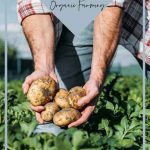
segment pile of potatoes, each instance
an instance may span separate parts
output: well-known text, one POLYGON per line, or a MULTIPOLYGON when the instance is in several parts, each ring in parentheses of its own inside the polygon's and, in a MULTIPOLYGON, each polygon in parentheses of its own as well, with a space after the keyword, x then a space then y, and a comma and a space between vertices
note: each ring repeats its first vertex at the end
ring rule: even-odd
POLYGON ((68 125, 73 122, 77 120, 81 117, 81 112, 80 114, 79 110, 83 109, 77 105, 78 100, 86 95, 86 93, 84 89, 82 87, 78 86, 77 86, 73 88, 68 91, 64 89, 61 89, 57 90, 57 86, 55 80, 48 76, 45 76, 37 80, 32 83, 27 94, 27 98, 32 105, 35 106, 41 106, 41 105, 45 107, 45 110, 41 112, 41 116, 44 121, 48 122, 52 122, 52 121, 58 126, 63 127, 68 125))

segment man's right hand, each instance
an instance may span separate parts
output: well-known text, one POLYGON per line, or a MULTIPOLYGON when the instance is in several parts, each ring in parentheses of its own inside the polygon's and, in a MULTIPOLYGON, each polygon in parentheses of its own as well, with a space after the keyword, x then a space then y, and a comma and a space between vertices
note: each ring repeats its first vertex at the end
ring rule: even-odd
MULTIPOLYGON (((54 71, 52 71, 52 72, 48 74, 49 73, 39 70, 35 70, 31 75, 27 76, 22 86, 24 94, 27 94, 28 91, 30 86, 34 80, 36 80, 44 76, 48 75, 52 77, 56 82, 57 84, 58 82, 58 81, 54 71)), ((44 106, 36 106, 30 105, 31 108, 34 112, 35 110, 36 120, 41 124, 45 123, 44 122, 41 117, 41 114, 40 113, 45 109, 44 106)))
MULTIPOLYGON (((54 24, 50 13, 44 13, 42 14, 38 14, 30 15, 26 17, 22 20, 22 25, 25 36, 28 42, 30 48, 32 52, 34 63, 35 71, 30 75, 26 78, 23 84, 23 91, 25 94, 27 93, 30 86, 33 81, 36 80, 41 77, 47 75, 51 76, 57 83, 57 79, 56 76, 54 72, 54 59, 55 39, 55 35, 54 24)), ((43 123, 45 122, 41 119, 40 112, 44 110, 44 108, 43 106, 39 106, 37 107, 31 106, 32 110, 34 110, 36 113, 36 118, 39 123, 43 123)))

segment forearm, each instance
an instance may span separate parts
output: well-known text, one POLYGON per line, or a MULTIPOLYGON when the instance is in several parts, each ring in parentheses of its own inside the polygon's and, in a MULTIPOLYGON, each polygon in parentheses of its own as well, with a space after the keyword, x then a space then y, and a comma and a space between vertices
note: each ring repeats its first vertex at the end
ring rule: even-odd
MULTIPOLYGON (((121 26, 122 19, 122 9, 118 7, 107 7, 103 12, 96 17, 94 24, 93 51, 92 66, 91 73, 90 77, 102 82, 104 81, 106 71, 110 62, 112 59, 116 49, 119 37, 120 30, 121 26)), ((100 82, 99 84, 101 84, 100 82)))
POLYGON ((37 15, 33 15, 29 16, 23 20, 22 24, 24 33, 27 40, 31 49, 34 61, 35 69, 36 70, 40 69, 41 70, 48 73, 54 69, 54 30, 53 23, 50 14, 39 14, 37 15))

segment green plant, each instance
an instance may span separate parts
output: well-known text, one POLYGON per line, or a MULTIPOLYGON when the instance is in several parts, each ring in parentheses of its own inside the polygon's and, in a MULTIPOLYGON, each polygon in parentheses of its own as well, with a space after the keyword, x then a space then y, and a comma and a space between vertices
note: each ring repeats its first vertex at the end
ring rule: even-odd
MULTIPOLYGON (((26 100, 26 97, 23 95, 21 87, 22 81, 13 81, 9 83, 8 98, 8 138, 9 136, 8 142, 9 150, 62 150, 62 148, 65 150, 117 150, 119 149, 138 150, 142 149, 142 83, 142 79, 139 77, 126 77, 111 75, 107 80, 98 100, 97 106, 93 114, 90 118, 87 123, 78 128, 73 128, 67 129, 62 133, 57 136, 47 133, 43 133, 35 135, 34 136, 33 131, 38 123, 35 120, 33 112, 30 109, 26 100)), ((146 104, 146 122, 147 130, 146 134, 147 146, 147 150, 150 150, 150 85, 147 83, 146 104)), ((4 149, 4 140, 3 136, 4 132, 4 115, 3 111, 0 111, 0 149, 4 149)), ((0 82, 0 110, 4 110, 4 105, 3 101, 4 97, 3 84, 4 83, 0 82)))

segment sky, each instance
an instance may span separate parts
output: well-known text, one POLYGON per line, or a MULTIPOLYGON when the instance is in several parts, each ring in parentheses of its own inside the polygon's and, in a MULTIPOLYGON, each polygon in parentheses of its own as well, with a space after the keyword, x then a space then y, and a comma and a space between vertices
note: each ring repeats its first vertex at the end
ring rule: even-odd
MULTIPOLYGON (((31 58, 31 54, 27 43, 23 34, 21 26, 18 21, 16 5, 16 1, 18 0, 7 0, 7 21, 8 37, 7 35, 8 39, 8 42, 13 45, 15 45, 16 48, 17 46, 18 51, 18 55, 20 55, 20 54, 25 57, 27 58, 31 58)), ((5 20, 4 9, 4 5, 0 5, 0 37, 4 38, 4 28, 5 20)), ((4 0, 0 0, 0 4, 4 4, 4 0)))
MULTIPOLYGON (((25 58, 30 58, 31 60, 31 53, 27 43, 23 34, 21 26, 18 21, 16 7, 16 0, 7 0, 7 19, 8 37, 8 42, 16 46, 18 50, 18 56, 21 56, 25 58)), ((134 58, 127 50, 120 46, 119 47, 117 51, 116 56, 114 59, 113 63, 116 65, 116 64, 120 64, 122 66, 126 66, 134 64, 137 64, 136 60, 134 58)), ((4 5, 0 5, 0 37, 4 38, 4 28, 5 20, 4 9, 4 5)), ((4 0, 0 0, 0 4, 4 4, 4 0)))

